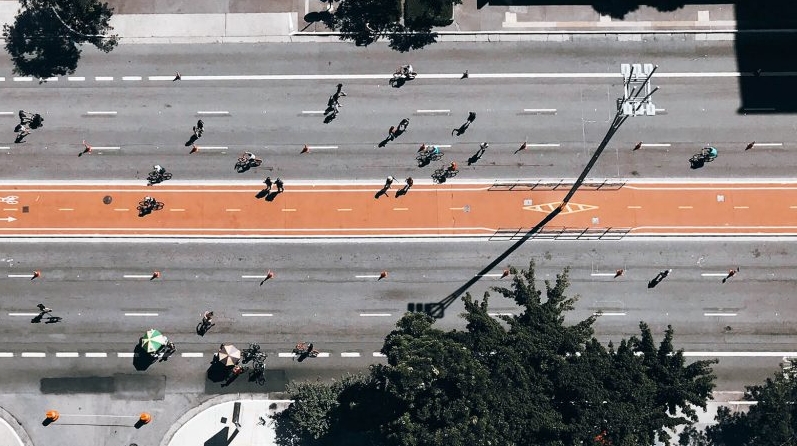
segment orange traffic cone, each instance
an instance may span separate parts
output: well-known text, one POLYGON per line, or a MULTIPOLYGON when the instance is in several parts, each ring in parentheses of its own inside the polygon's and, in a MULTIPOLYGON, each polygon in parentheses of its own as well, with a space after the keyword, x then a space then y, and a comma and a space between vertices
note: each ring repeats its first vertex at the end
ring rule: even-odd
POLYGON ((502 279, 506 277, 510 274, 510 270, 508 269, 504 269, 501 276, 502 279))
POLYGON ((755 144, 755 141, 754 141, 750 143, 746 146, 745 151, 749 150, 753 148, 755 144))
POLYGON ((54 410, 50 410, 46 412, 46 419, 52 422, 53 422, 59 419, 60 415, 58 411, 54 410))
POLYGON ((634 151, 639 150, 642 146, 642 142, 638 142, 634 147, 632 150, 634 151))
POLYGON ((309 147, 305 144, 302 149, 300 153, 309 153, 310 151, 309 147))
POLYGON ((141 413, 139 418, 139 422, 143 424, 147 424, 152 420, 152 416, 148 413, 144 412, 145 413, 141 413))
POLYGON ((161 277, 161 273, 158 271, 154 271, 152 275, 150 280, 153 280, 161 277))
POLYGON ((91 153, 92 149, 92 148, 89 144, 88 145, 84 139, 82 142, 82 143, 84 146, 84 151, 80 152, 78 155, 79 157, 87 153, 91 153))
POLYGON ((617 269, 614 278, 616 278, 622 276, 624 273, 624 269, 617 269))
POLYGON ((268 280, 273 278, 275 276, 273 272, 270 270, 268 270, 266 275, 266 279, 268 280))
POLYGON ((388 272, 386 271, 381 271, 379 276, 378 281, 384 279, 388 276, 388 272))
POLYGON ((34 270, 32 275, 31 280, 33 280, 37 278, 41 277, 41 271, 37 270, 34 270))
POLYGON ((199 149, 197 145, 196 144, 192 144, 192 148, 190 152, 188 153, 191 154, 196 153, 199 149))

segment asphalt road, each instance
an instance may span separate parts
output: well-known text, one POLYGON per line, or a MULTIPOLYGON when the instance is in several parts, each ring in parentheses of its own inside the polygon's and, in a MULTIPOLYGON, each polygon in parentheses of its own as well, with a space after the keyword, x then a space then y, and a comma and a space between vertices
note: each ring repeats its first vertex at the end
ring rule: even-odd
MULTIPOLYGON (((295 367, 290 358, 277 358, 300 340, 312 340, 320 350, 331 354, 303 367, 363 367, 373 360, 385 335, 411 304, 440 302, 476 274, 508 245, 503 243, 382 243, 231 244, 165 243, 84 244, 46 243, 5 245, 2 261, 6 266, 2 280, 9 299, 0 303, 0 351, 15 353, 15 358, 0 358, 14 368, 36 361, 58 370, 66 364, 87 364, 114 373, 133 372, 131 359, 116 358, 119 352, 129 353, 147 328, 161 328, 178 346, 178 352, 203 352, 203 359, 176 358, 168 364, 184 361, 206 363, 221 341, 244 346, 249 342, 259 342, 271 355, 277 369, 295 367), (30 323, 37 303, 46 303, 62 321, 54 324, 30 323), (194 332, 202 311, 215 310, 217 325, 203 338, 194 332), (25 274, 35 269, 42 271, 40 279, 8 278, 7 274, 25 274), (260 279, 241 277, 264 275, 269 268, 276 276, 260 286, 260 279), (123 275, 149 275, 154 269, 162 273, 159 279, 127 278, 123 275), (20 358, 22 352, 46 352, 46 358, 20 358), (57 352, 78 352, 80 359, 55 358, 57 352), (108 359, 85 358, 86 353, 107 353, 108 359), (386 280, 376 280, 381 270, 389 271, 386 280), (341 353, 359 353, 359 357, 342 357, 341 353)), ((675 328, 677 345, 690 352, 711 351, 761 352, 789 351, 797 339, 792 322, 795 307, 787 298, 797 265, 788 245, 757 242, 675 241, 663 242, 567 242, 531 241, 509 257, 507 264, 523 267, 532 257, 537 263, 537 278, 553 280, 564 267, 571 267, 571 293, 582 296, 568 319, 575 321, 598 311, 613 314, 600 317, 594 328, 599 339, 609 341, 638 334, 638 321, 646 321, 659 337, 669 323, 675 328), (674 271, 654 289, 647 284, 662 268, 674 271), (720 275, 738 266, 742 271, 723 285, 720 275), (613 279, 615 269, 625 268, 625 275, 613 279)), ((478 298, 492 286, 509 284, 498 269, 489 272, 468 291, 478 298)), ((461 301, 454 302, 437 323, 440 328, 463 328, 461 301)), ((781 358, 748 358, 749 374, 761 377, 770 373, 781 358)), ((517 313, 515 304, 492 293, 491 308, 498 313, 517 313)), ((747 374, 728 376, 722 387, 739 388, 747 374)), ((202 385, 203 380, 196 376, 190 386, 202 385)))
MULTIPOLYGON (((11 149, 0 173, 5 180, 89 179, 143 179, 155 162, 168 167, 176 179, 259 180, 268 175, 291 179, 381 179, 388 175, 425 177, 437 164, 419 170, 413 157, 421 143, 446 145, 441 163, 458 160, 461 164, 478 149, 479 142, 490 141, 490 150, 475 166, 464 167, 460 179, 572 178, 578 175, 607 130, 622 88, 618 65, 624 62, 652 62, 660 66, 654 102, 663 112, 656 116, 628 119, 590 175, 595 178, 724 178, 790 177, 796 160, 789 153, 794 125, 787 116, 747 115, 739 112, 738 78, 722 74, 735 72, 732 42, 613 42, 591 39, 583 41, 461 46, 443 44, 399 58, 381 46, 360 51, 341 45, 226 45, 221 55, 217 46, 124 46, 105 56, 87 51, 77 75, 86 81, 12 82, 10 74, 3 85, 7 130, 0 144, 11 149), (17 109, 43 113, 46 124, 19 144, 13 143, 17 109), (339 79, 346 86, 340 116, 324 125, 322 112, 339 79), (410 61, 421 76, 399 88, 388 87, 387 78, 397 65, 410 61), (719 160, 697 171, 689 168, 688 158, 707 143, 719 148, 719 160), (246 149, 265 158, 263 166, 240 175, 233 170, 235 159, 246 149), (404 116, 411 120, 408 131, 382 149, 376 145, 404 116), (189 156, 191 128, 200 117, 205 123, 205 135, 197 141, 201 151, 189 156), (463 123, 469 110, 477 112, 477 119, 464 135, 453 137, 451 131, 463 123), (96 147, 120 147, 77 158, 82 139, 96 147), (179 82, 146 80, 153 75, 170 76, 179 69, 185 78, 179 82), (279 75, 281 79, 245 80, 237 75, 279 75), (209 79, 189 80, 190 76, 233 76, 230 80, 209 79), (533 146, 522 152, 514 153, 524 140, 533 146), (472 77, 459 81, 458 74, 469 68, 472 77), (749 142, 772 144, 744 150, 749 142), (304 144, 312 146, 310 154, 299 155, 304 144), (544 77, 520 78, 517 73, 530 73, 544 77), (113 76, 113 81, 96 81, 95 76, 113 76), (630 60, 628 54, 645 54, 644 59, 630 60), (639 141, 654 145, 631 150, 639 141), (126 76, 143 76, 143 80, 121 80, 126 76), (228 112, 224 116, 199 112, 228 112), (113 111, 114 115, 90 114, 113 111)), ((11 71, 2 61, 0 73, 11 71)))

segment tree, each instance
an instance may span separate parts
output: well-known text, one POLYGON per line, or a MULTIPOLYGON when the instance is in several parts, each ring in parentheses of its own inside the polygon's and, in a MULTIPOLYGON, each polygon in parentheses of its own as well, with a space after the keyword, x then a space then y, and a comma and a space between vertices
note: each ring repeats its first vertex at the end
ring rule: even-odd
POLYGON ((275 417, 284 418, 296 437, 278 437, 280 445, 296 445, 283 439, 307 438, 309 445, 344 444, 402 446, 427 445, 521 445, 558 446, 578 444, 627 446, 653 443, 658 439, 670 444, 665 429, 689 425, 695 418, 693 406, 704 407, 714 385, 709 360, 686 365, 681 351, 673 350, 673 330, 669 326, 658 347, 648 326, 640 322, 640 335, 604 347, 594 337, 592 326, 598 316, 594 315, 572 325, 565 322, 566 313, 574 308, 578 296, 567 296, 568 269, 558 275, 554 284, 546 281, 544 290, 538 289, 532 261, 526 271, 511 270, 514 275, 510 286, 490 289, 512 300, 520 307, 520 314, 495 318, 488 314, 489 292, 480 302, 465 294, 465 330, 444 331, 434 328, 434 318, 415 312, 402 316, 382 347, 388 364, 372 366, 368 377, 356 383, 335 383, 332 392, 319 391, 325 404, 314 403, 314 398, 295 387, 288 390, 297 407, 275 417), (313 420, 324 429, 303 427, 304 420, 313 420))
POLYGON ((743 400, 757 401, 745 412, 733 412, 727 407, 720 407, 716 418, 717 424, 707 427, 705 436, 695 432, 688 432, 692 437, 692 443, 684 442, 684 444, 706 444, 698 442, 708 439, 710 445, 721 446, 781 446, 797 444, 797 408, 794 403, 797 399, 797 384, 791 369, 778 371, 772 378, 767 378, 763 385, 747 386, 743 400))
POLYGON ((12 25, 4 25, 3 35, 6 40, 6 49, 13 61, 15 74, 37 77, 41 80, 49 77, 74 73, 81 53, 80 45, 89 43, 105 52, 109 52, 118 44, 118 36, 107 34, 113 30, 109 23, 113 9, 98 0, 20 0, 21 10, 12 25))
POLYGON ((443 17, 443 12, 451 8, 451 3, 460 4, 462 0, 447 1, 443 0, 405 0, 406 5, 405 9, 406 13, 402 13, 401 0, 347 0, 340 3, 331 20, 325 23, 330 27, 341 32, 341 40, 350 40, 359 46, 366 46, 382 38, 387 38, 391 48, 402 52, 423 47, 436 41, 437 34, 431 30, 435 26, 444 26, 451 23, 450 17, 443 17))

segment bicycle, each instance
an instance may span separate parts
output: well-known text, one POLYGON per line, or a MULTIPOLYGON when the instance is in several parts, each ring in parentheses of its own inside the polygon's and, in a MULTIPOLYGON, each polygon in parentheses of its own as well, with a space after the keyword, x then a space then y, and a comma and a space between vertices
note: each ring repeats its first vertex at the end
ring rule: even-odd
POLYGON ((145 214, 154 211, 162 210, 164 206, 164 202, 155 202, 155 204, 152 204, 145 201, 140 201, 137 208, 140 214, 145 214))
POLYGON ((438 150, 432 150, 430 151, 425 151, 421 153, 416 156, 416 160, 418 163, 418 167, 423 167, 429 164, 434 161, 438 161, 442 159, 444 155, 444 153, 438 150))
POLYGON ((435 171, 432 175, 433 181, 437 183, 441 183, 445 182, 448 178, 452 178, 456 176, 459 172, 459 170, 455 170, 448 167, 441 167, 435 171))
POLYGON ((256 158, 252 159, 248 157, 243 156, 239 157, 235 166, 236 170, 242 171, 254 167, 259 167, 262 163, 262 159, 256 158))
POLYGON ((161 173, 156 171, 149 172, 147 179, 149 185, 160 183, 164 181, 172 179, 172 173, 168 172, 161 173))

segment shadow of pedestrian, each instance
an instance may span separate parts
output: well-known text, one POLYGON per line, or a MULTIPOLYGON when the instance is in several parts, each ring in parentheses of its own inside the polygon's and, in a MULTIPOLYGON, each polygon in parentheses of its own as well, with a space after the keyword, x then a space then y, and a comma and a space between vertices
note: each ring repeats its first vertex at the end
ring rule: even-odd
POLYGON ((384 187, 378 191, 373 198, 378 199, 383 195, 387 195, 388 188, 386 187, 384 187))
POLYGON ((469 158, 468 157, 467 164, 469 166, 479 161, 483 153, 481 153, 478 152, 469 158))
POLYGON ((649 289, 655 287, 665 279, 668 275, 670 271, 671 270, 660 271, 650 282, 649 280, 648 287, 649 289))
POLYGON ((278 196, 280 192, 276 191, 271 191, 265 198, 265 200, 271 202, 278 196))
POLYGON ((258 192, 255 197, 258 199, 264 198, 268 197, 270 191, 268 190, 270 189, 265 188, 258 192))
POLYGON ((337 114, 338 113, 330 113, 326 115, 323 122, 326 124, 328 124, 334 120, 336 118, 337 114))
POLYGON ((690 160, 690 165, 691 169, 698 169, 704 167, 705 163, 705 161, 701 160, 690 160))
POLYGON ((211 381, 215 383, 221 382, 228 378, 230 372, 228 368, 221 363, 217 361, 215 355, 213 360, 207 371, 207 378, 211 381))
POLYGON ((198 139, 199 138, 195 135, 197 134, 192 134, 192 135, 189 139, 185 144, 186 147, 190 146, 195 143, 198 139))
POLYGON ((399 78, 393 77, 389 82, 390 86, 394 88, 399 88, 401 87, 405 84, 406 80, 403 76, 401 77, 397 77, 399 78))
POLYGON ((406 187, 405 187, 398 190, 395 195, 395 198, 398 198, 404 195, 406 195, 409 189, 406 187))
POLYGON ((458 128, 452 130, 452 136, 459 136, 463 134, 468 128, 471 122, 467 122, 458 128))
POLYGON ((138 216, 140 217, 144 217, 150 214, 153 211, 149 208, 143 207, 139 210, 139 212, 138 216))
POLYGON ((31 319, 31 323, 40 323, 42 320, 45 313, 41 313, 31 319))
POLYGON ((378 147, 380 148, 385 147, 388 142, 392 140, 393 139, 388 137, 379 143, 378 142, 378 147))

